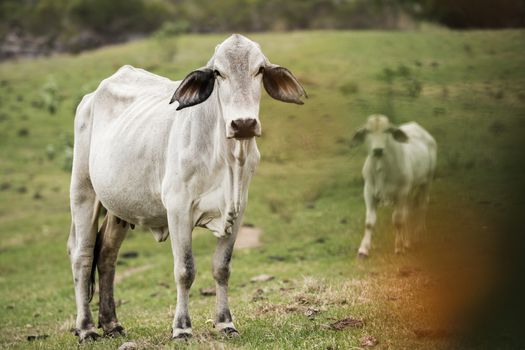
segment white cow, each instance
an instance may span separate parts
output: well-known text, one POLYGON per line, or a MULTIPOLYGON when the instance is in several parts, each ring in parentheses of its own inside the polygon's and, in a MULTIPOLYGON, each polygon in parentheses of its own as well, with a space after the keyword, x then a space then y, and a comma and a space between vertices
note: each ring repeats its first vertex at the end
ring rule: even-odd
POLYGON ((177 286, 177 301, 173 327, 173 338, 186 338, 192 335, 191 323, 188 311, 189 291, 195 276, 195 270, 191 244, 193 228, 197 226, 209 228, 218 239, 213 261, 213 271, 217 295, 215 327, 226 334, 239 334, 233 325, 227 294, 232 249, 247 202, 249 184, 260 157, 254 137, 261 134, 259 115, 261 81, 271 97, 282 101, 302 104, 300 98, 307 95, 294 76, 285 68, 271 64, 263 54, 258 44, 240 35, 233 35, 215 48, 215 53, 206 66, 190 73, 183 81, 174 81, 127 65, 103 81, 95 91, 85 96, 77 109, 74 128, 75 132, 74 155, 70 195, 72 223, 68 244, 74 279, 77 309, 76 328, 80 341, 98 337, 89 306, 93 291, 95 265, 99 272, 100 293, 99 324, 105 335, 124 334, 124 329, 117 320, 113 295, 113 282, 118 251, 129 226, 142 225, 150 229, 158 241, 164 241, 170 236, 174 260, 174 273, 177 286), (108 213, 98 233, 98 212, 103 206, 108 213))
POLYGON ((380 115, 372 115, 368 119, 366 124, 356 132, 353 138, 354 143, 368 142, 368 154, 362 172, 365 181, 364 190, 364 197, 366 205, 366 214, 365 233, 358 251, 360 257, 368 256, 371 243, 371 238, 376 222, 376 211, 378 204, 394 203, 394 210, 392 218, 396 235, 395 244, 395 253, 401 253, 411 245, 411 238, 418 240, 426 227, 425 220, 430 188, 436 166, 437 148, 436 142, 430 134, 418 124, 414 122, 410 122, 397 127, 391 124, 386 116, 380 115))

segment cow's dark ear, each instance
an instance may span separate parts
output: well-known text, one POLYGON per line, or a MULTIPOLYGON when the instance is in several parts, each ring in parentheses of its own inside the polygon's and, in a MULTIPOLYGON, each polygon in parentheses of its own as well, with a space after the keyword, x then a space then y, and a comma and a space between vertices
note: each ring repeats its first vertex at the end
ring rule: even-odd
POLYGON ((357 129, 356 131, 352 138, 351 142, 351 146, 356 146, 363 143, 365 139, 368 132, 368 130, 364 127, 357 129))
POLYGON ((406 133, 400 129, 395 127, 392 127, 387 130, 392 134, 392 137, 398 142, 405 143, 408 141, 408 137, 406 133))
POLYGON ((170 104, 175 101, 179 102, 178 110, 199 104, 205 101, 210 96, 213 91, 215 83, 215 75, 212 69, 205 68, 203 69, 196 70, 187 75, 175 92, 170 102, 170 104))
POLYGON ((306 99, 308 97, 305 90, 291 72, 286 68, 270 64, 261 68, 263 75, 263 84, 267 93, 273 98, 285 102, 300 104, 304 104, 300 99, 303 95, 306 99))

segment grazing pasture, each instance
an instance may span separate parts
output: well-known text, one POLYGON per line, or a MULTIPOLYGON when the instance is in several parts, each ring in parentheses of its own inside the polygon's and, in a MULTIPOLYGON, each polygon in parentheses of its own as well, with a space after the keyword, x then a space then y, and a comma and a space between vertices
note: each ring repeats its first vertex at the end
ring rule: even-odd
MULTIPOLYGON (((212 328, 214 305, 211 259, 216 238, 209 231, 199 229, 194 232, 193 249, 197 272, 190 299, 194 338, 185 345, 190 348, 335 349, 362 348, 394 349, 465 348, 490 344, 476 332, 465 341, 462 337, 488 298, 496 308, 499 298, 490 298, 507 282, 499 252, 513 253, 509 216, 524 205, 520 195, 525 124, 525 31, 456 31, 434 29, 420 32, 305 32, 254 34, 248 37, 260 43, 266 55, 274 62, 292 69, 310 96, 302 107, 275 102, 263 92, 260 115, 263 136, 257 140, 262 159, 251 185, 244 223, 260 236, 255 248, 235 249, 230 282, 230 305, 241 338, 223 339, 212 328), (351 136, 367 116, 374 113, 386 114, 395 124, 415 120, 433 135, 439 146, 437 169, 428 212, 428 234, 419 250, 399 257, 393 253, 394 238, 389 209, 381 208, 374 240, 374 253, 369 259, 356 259, 364 221, 361 170, 366 154, 365 147, 351 147, 351 136)), ((0 348, 71 349, 78 345, 70 330, 74 325, 75 301, 66 243, 70 227, 69 184, 74 110, 82 96, 126 63, 177 80, 204 64, 226 35, 187 35, 175 38, 159 37, 101 49, 74 56, 63 55, 39 59, 0 63, 0 348)), ((116 283, 117 314, 128 333, 125 338, 107 339, 81 346, 86 349, 116 348, 125 341, 134 341, 140 349, 171 348, 171 327, 176 297, 170 243, 157 243, 151 234, 137 227, 123 243, 118 261, 116 283)), ((516 348, 520 339, 500 335, 498 322, 489 333, 500 348, 516 348)), ((96 293, 91 306, 96 314, 98 297, 96 293)))

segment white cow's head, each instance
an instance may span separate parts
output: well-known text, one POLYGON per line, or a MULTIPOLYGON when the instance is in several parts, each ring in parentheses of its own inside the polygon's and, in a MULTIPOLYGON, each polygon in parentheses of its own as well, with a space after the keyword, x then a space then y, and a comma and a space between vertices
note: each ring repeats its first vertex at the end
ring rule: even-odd
POLYGON ((381 157, 390 139, 403 143, 408 141, 408 136, 400 129, 391 124, 387 117, 383 115, 376 114, 368 117, 368 119, 365 125, 357 130, 352 139, 353 144, 359 144, 367 140, 368 144, 369 155, 376 157, 381 157))
POLYGON ((199 104, 205 101, 216 88, 221 112, 224 120, 227 138, 245 139, 261 135, 261 125, 259 119, 259 112, 261 81, 270 96, 280 101, 302 104, 301 96, 307 97, 306 92, 293 75, 288 69, 270 63, 261 50, 258 44, 241 35, 234 34, 216 47, 214 54, 206 66, 190 73, 182 82, 175 92, 170 103, 175 101, 179 103, 178 110, 199 104))

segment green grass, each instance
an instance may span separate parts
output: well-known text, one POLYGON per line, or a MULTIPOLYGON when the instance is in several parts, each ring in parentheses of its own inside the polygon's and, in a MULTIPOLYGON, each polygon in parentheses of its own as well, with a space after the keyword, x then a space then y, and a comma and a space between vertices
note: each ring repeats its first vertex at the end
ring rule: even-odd
MULTIPOLYGON (((450 319, 458 320, 488 294, 496 282, 493 250, 508 212, 523 202, 509 190, 523 176, 517 163, 508 160, 524 157, 516 141, 525 130, 525 31, 459 31, 435 30, 419 32, 303 32, 252 35, 272 62, 290 68, 303 83, 310 97, 303 106, 284 104, 263 96, 260 115, 264 134, 257 142, 263 158, 250 189, 250 200, 244 220, 264 229, 262 248, 234 252, 230 299, 235 321, 243 337, 229 341, 218 336, 207 321, 213 318, 214 298, 200 296, 199 289, 212 287, 211 259, 215 238, 207 231, 197 230, 194 236, 197 277, 192 289, 190 309, 195 335, 188 348, 345 349, 361 347, 361 338, 368 334, 380 341, 376 348, 413 349, 464 347, 455 337, 439 334, 443 327, 451 327, 450 319), (372 113, 384 113, 399 123, 415 119, 434 135, 439 145, 439 161, 429 216, 429 239, 419 252, 402 257, 394 256, 389 209, 380 211, 380 225, 369 260, 357 261, 356 253, 363 231, 364 209, 360 171, 366 150, 348 147, 353 131, 372 113), (326 325, 349 316, 365 320, 365 327, 330 330, 326 325), (254 284, 248 280, 262 272, 276 277, 272 281, 254 284), (304 315, 308 308, 320 310, 312 319, 304 315), (420 329, 431 331, 431 335, 416 335, 420 329), (263 300, 253 300, 261 288, 263 300), (474 236, 476 244, 464 245, 474 236)), ((75 309, 70 267, 65 247, 69 229, 68 168, 74 110, 82 95, 126 63, 178 80, 193 69, 203 66, 225 35, 190 35, 169 41, 146 40, 101 49, 75 56, 61 55, 47 58, 0 63, 0 348, 32 348, 71 349, 78 343, 69 330, 73 325, 75 309), (30 343, 25 338, 39 333, 50 336, 30 343)), ((157 244, 150 233, 138 229, 132 232, 120 251, 138 251, 137 259, 122 259, 116 273, 145 266, 146 271, 130 275, 116 286, 119 319, 127 329, 129 338, 145 349, 174 347, 169 338, 176 297, 169 243, 157 244)), ((117 348, 124 339, 107 339, 81 347, 88 349, 117 348)), ((501 347, 516 345, 500 341, 501 347)))

